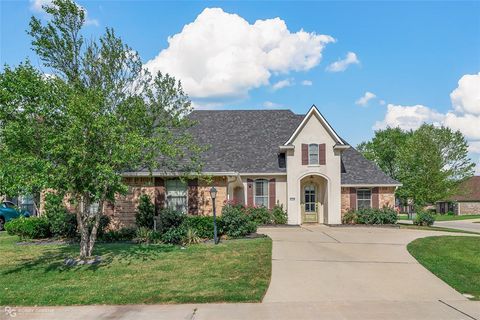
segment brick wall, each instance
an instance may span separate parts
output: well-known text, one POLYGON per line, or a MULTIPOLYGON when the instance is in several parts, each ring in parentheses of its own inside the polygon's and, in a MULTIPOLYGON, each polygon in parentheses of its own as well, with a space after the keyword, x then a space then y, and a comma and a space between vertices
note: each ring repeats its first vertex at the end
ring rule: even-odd
MULTIPOLYGON (((378 190, 379 208, 383 208, 385 206, 394 208, 395 202, 395 187, 379 187, 378 190)), ((342 216, 350 210, 350 187, 341 187, 341 212, 342 216)))
POLYGON ((350 188, 348 187, 341 187, 341 212, 342 218, 344 214, 350 210, 350 188))
POLYGON ((478 202, 458 202, 458 214, 461 215, 476 214, 480 214, 480 201, 478 202))

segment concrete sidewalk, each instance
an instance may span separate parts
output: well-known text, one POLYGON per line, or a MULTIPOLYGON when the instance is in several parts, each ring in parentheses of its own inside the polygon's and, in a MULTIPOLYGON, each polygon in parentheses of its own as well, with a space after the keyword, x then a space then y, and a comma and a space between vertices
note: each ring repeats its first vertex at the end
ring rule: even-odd
POLYGON ((434 226, 440 227, 444 227, 462 230, 467 231, 476 232, 480 233, 480 219, 466 219, 468 220, 463 220, 443 221, 439 221, 434 223, 434 226))

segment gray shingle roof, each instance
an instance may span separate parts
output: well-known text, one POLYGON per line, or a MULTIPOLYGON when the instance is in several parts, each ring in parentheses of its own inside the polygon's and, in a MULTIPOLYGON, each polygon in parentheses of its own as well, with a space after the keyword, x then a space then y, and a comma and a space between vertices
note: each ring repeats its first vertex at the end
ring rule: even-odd
POLYGON ((380 184, 399 184, 399 182, 386 175, 377 165, 365 158, 362 154, 352 147, 348 148, 342 154, 341 184, 346 184, 380 184))
POLYGON ((280 168, 278 161, 279 146, 285 143, 292 134, 303 118, 289 110, 195 110, 188 117, 198 123, 189 130, 199 144, 211 146, 202 156, 205 172, 221 172, 264 173, 285 172, 285 168, 280 168))
MULTIPOLYGON (((203 172, 272 173, 286 172, 285 168, 280 167, 278 158, 279 146, 284 144, 290 137, 303 119, 305 115, 298 115, 289 110, 195 110, 188 117, 198 123, 189 130, 199 145, 209 145, 209 149, 201 156, 204 163, 203 172)), ((373 163, 366 159, 352 147, 343 152, 342 159, 342 171, 341 176, 342 184, 398 184, 398 182, 392 179, 385 174, 373 163)))

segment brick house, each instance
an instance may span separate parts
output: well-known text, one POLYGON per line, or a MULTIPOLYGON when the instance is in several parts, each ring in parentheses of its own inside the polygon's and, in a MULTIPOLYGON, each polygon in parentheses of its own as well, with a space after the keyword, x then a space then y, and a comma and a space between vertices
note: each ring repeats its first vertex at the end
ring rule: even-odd
POLYGON ((340 224, 342 215, 348 210, 366 207, 380 208, 384 206, 393 207, 395 203, 394 192, 400 184, 386 175, 374 164, 366 159, 337 134, 316 107, 312 106, 306 115, 298 115, 289 110, 195 110, 188 116, 197 123, 190 130, 197 143, 210 147, 202 155, 203 173, 211 178, 211 183, 206 183, 202 178, 183 181, 171 173, 138 171, 124 173, 124 179, 129 188, 128 195, 117 197, 116 202, 105 207, 106 213, 112 217, 115 227, 134 225, 136 208, 141 194, 149 194, 157 209, 169 207, 194 215, 212 215, 212 201, 209 194, 210 187, 214 185, 218 191, 216 205, 219 215, 227 200, 250 206, 264 206, 270 208, 277 204, 281 205, 288 211, 288 223, 294 225, 310 223, 340 224))
POLYGON ((460 186, 457 193, 447 199, 440 201, 436 203, 436 209, 437 213, 445 214, 450 211, 457 215, 480 214, 480 176, 474 176, 464 181, 460 186))

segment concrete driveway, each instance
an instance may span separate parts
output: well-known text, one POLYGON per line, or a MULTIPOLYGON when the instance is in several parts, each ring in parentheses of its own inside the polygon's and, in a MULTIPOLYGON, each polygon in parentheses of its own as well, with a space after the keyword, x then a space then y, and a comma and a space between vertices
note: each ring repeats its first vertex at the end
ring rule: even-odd
POLYGON ((436 222, 435 221, 434 226, 451 228, 458 229, 466 231, 480 232, 480 219, 469 219, 467 220, 442 221, 436 222))
MULTIPOLYGON (((192 320, 213 319, 327 319, 331 320, 342 319, 400 319, 404 320, 421 319, 449 320, 453 319, 480 320, 480 302, 469 301, 464 297, 418 264, 407 252, 405 245, 416 238, 434 235, 454 235, 450 233, 430 232, 403 229, 311 226, 302 228, 298 227, 264 228, 258 231, 269 235, 273 240, 272 280, 263 303, 218 304, 149 305, 95 306, 25 308, 14 308, 16 319, 59 319, 66 320, 101 319, 184 319, 192 320)), ((9 315, 0 311, 0 319, 14 319, 9 315)))

